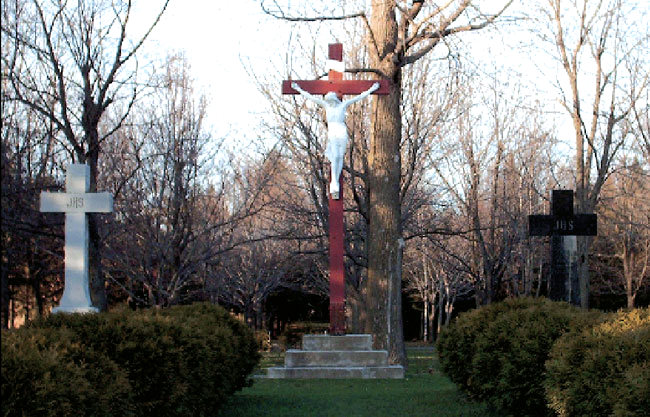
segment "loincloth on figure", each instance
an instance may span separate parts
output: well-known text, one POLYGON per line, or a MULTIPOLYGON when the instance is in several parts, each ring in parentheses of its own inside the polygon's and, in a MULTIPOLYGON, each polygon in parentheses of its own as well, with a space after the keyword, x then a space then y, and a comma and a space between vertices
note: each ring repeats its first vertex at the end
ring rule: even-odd
POLYGON ((331 161, 337 158, 343 158, 346 151, 348 139, 346 126, 342 123, 330 123, 328 127, 328 143, 325 152, 326 157, 331 161))

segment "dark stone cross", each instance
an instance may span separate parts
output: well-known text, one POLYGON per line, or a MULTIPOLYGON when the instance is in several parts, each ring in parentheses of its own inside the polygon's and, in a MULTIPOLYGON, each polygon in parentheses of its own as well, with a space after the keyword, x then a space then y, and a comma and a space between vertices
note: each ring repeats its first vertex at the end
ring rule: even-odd
POLYGON ((552 190, 551 215, 529 215, 529 236, 551 236, 551 277, 549 293, 549 298, 558 301, 567 301, 580 306, 580 293, 578 280, 575 236, 597 236, 597 214, 574 214, 573 195, 573 190, 552 190))
MULTIPOLYGON (((343 211, 343 174, 339 179, 340 194, 338 200, 329 196, 329 261, 330 283, 330 333, 334 335, 341 335, 345 333, 345 290, 344 267, 344 234, 343 211)), ((380 88, 372 94, 387 95, 390 91, 390 82, 386 80, 343 80, 343 47, 341 43, 329 44, 328 54, 329 64, 328 80, 284 80, 282 86, 282 94, 299 94, 299 92, 291 87, 291 83, 295 82, 303 89, 312 94, 324 95, 330 92, 335 92, 340 100, 344 94, 359 94, 367 90, 376 82, 380 82, 380 88)))

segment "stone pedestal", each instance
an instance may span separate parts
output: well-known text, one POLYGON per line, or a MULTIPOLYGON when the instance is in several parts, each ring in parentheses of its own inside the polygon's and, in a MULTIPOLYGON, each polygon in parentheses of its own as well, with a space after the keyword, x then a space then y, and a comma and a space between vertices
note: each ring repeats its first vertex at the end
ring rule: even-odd
POLYGON ((341 336, 323 335, 303 335, 302 350, 291 349, 286 352, 284 367, 267 368, 267 378, 325 378, 329 379, 340 378, 391 378, 398 379, 404 377, 404 368, 398 365, 388 366, 388 352, 372 350, 372 336, 367 334, 354 334, 341 336))

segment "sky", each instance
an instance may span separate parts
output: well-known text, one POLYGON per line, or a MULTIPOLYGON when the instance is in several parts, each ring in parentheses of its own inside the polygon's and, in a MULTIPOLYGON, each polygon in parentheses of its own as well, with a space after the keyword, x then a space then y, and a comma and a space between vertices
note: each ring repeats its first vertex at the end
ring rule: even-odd
MULTIPOLYGON (((184 51, 191 66, 191 73, 195 79, 197 90, 206 95, 209 101, 208 118, 211 131, 219 137, 245 137, 255 134, 254 127, 259 114, 267 110, 266 100, 257 90, 254 81, 248 71, 252 68, 258 75, 268 71, 283 71, 273 66, 272 62, 282 58, 287 51, 292 28, 291 24, 266 16, 260 6, 260 0, 171 0, 167 10, 145 45, 144 53, 163 59, 166 53, 176 51, 184 51)), ((134 18, 132 23, 137 32, 144 31, 153 20, 163 0, 139 0, 134 3, 134 18)), ((472 54, 485 54, 485 59, 494 60, 494 43, 490 44, 485 36, 475 36, 470 43, 486 45, 472 47, 472 54)), ((324 44, 334 40, 323 39, 324 44)), ((530 63, 527 59, 523 64, 530 63)))
MULTIPOLYGON (((250 134, 251 121, 259 112, 264 111, 265 102, 247 71, 247 66, 258 72, 263 71, 265 64, 282 50, 290 29, 289 25, 283 25, 265 15, 256 0, 225 1, 221 0, 171 0, 167 10, 145 44, 143 52, 153 57, 163 58, 169 52, 184 51, 191 66, 191 74, 195 79, 196 90, 206 95, 209 102, 208 113, 208 123, 217 136, 244 136, 250 134)), ((140 0, 135 2, 132 25, 139 31, 151 23, 163 0, 140 0)))
MULTIPOLYGON (((172 52, 184 51, 191 66, 191 73, 195 80, 196 90, 205 95, 209 102, 208 113, 208 129, 219 138, 228 137, 237 141, 245 141, 258 133, 257 119, 268 110, 266 99, 257 91, 255 82, 249 73, 250 68, 259 76, 269 71, 286 71, 278 66, 291 44, 307 42, 290 37, 293 25, 267 16, 260 7, 260 0, 171 0, 167 10, 147 41, 143 52, 159 59, 172 52)), ((558 111, 557 90, 549 83, 540 83, 540 79, 563 78, 562 74, 554 73, 551 56, 538 56, 543 49, 525 49, 516 44, 517 34, 513 27, 506 25, 489 34, 485 32, 462 35, 474 62, 483 62, 481 71, 492 68, 491 62, 502 83, 503 74, 497 67, 503 65, 522 73, 530 81, 528 93, 546 102, 549 111, 547 117, 554 119, 560 137, 571 137, 570 122, 562 111, 558 111), (544 74, 534 67, 546 61, 552 70, 544 74)), ((139 0, 134 2, 133 33, 143 31, 152 21, 164 0, 139 0)), ((323 39, 324 44, 334 40, 323 39)))

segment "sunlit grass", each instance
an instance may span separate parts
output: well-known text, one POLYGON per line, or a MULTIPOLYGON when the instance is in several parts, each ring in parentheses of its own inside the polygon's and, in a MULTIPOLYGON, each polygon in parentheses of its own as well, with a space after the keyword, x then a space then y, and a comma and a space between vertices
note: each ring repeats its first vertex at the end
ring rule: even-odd
MULTIPOLYGON (((451 381, 439 371, 438 361, 433 347, 408 347, 409 366, 405 378, 401 380, 365 380, 361 379, 345 380, 296 380, 256 379, 253 386, 236 394, 222 410, 218 417, 279 416, 370 416, 374 417, 391 416, 436 416, 495 417, 499 415, 489 411, 486 406, 472 402, 465 398, 451 381)), ((263 356, 261 367, 282 366, 284 357, 283 353, 270 353, 263 356)))

